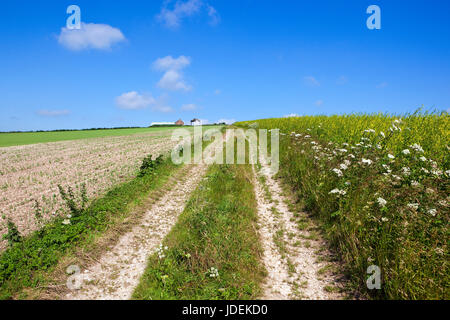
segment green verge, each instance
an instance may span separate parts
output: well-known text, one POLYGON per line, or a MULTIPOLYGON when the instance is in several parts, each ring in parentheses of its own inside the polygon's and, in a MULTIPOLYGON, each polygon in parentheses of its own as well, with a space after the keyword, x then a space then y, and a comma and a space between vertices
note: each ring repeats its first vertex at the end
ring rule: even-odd
POLYGON ((16 243, 0 255, 0 299, 9 299, 15 297, 25 288, 37 288, 46 282, 46 276, 57 264, 64 255, 77 248, 85 245, 109 229, 114 223, 117 216, 125 216, 149 196, 151 192, 161 188, 178 167, 171 162, 170 157, 162 162, 152 171, 142 176, 137 177, 128 182, 119 185, 110 190, 106 195, 93 201, 89 207, 84 210, 78 215, 71 218, 71 223, 67 225, 63 224, 64 217, 56 218, 39 230, 31 234, 20 242, 16 243))
POLYGON ((260 292, 260 284, 265 275, 265 271, 260 261, 262 253, 256 227, 257 219, 257 207, 252 182, 252 173, 250 165, 212 165, 209 169, 206 177, 192 195, 178 221, 164 241, 160 250, 149 258, 147 269, 133 295, 133 299, 180 299, 210 300, 221 299, 255 299, 260 292), (217 269, 218 277, 215 271, 210 268, 217 269))

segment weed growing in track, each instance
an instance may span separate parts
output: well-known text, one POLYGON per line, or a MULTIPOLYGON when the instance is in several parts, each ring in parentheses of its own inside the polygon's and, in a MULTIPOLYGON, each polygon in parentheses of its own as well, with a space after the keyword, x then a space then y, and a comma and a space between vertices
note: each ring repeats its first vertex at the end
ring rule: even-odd
POLYGON ((206 178, 192 195, 184 211, 164 242, 150 258, 145 272, 139 285, 134 292, 133 298, 140 299, 247 299, 256 298, 259 292, 259 284, 263 278, 264 271, 259 259, 261 252, 258 235, 256 231, 256 202, 251 181, 252 172, 250 165, 214 165, 210 167, 206 178))

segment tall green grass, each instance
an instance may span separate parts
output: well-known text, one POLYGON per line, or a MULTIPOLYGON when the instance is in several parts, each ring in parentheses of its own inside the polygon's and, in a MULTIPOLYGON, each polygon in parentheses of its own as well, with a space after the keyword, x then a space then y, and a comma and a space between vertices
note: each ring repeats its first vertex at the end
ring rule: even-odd
POLYGON ((449 239, 449 181, 449 117, 448 113, 436 114, 417 114, 403 116, 358 114, 341 116, 317 116, 259 120, 239 123, 240 127, 258 124, 259 128, 280 129, 280 176, 290 185, 305 208, 320 219, 331 244, 337 248, 355 285, 374 298, 391 299, 448 299, 450 286, 448 245, 449 239), (379 266, 382 273, 382 285, 380 290, 368 290, 366 284, 367 268, 371 265, 379 266))

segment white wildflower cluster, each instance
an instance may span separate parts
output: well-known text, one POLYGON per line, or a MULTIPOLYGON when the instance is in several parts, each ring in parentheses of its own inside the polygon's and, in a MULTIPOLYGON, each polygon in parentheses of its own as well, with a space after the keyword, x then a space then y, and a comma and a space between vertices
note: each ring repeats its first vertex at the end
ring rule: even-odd
POLYGON ((387 202, 386 200, 380 197, 377 198, 378 205, 382 208, 384 208, 386 206, 387 202))
POLYGON ((343 176, 343 172, 339 169, 335 168, 331 170, 333 171, 333 172, 337 174, 338 177, 342 177, 343 176))
POLYGON ((213 267, 211 267, 208 271, 210 277, 215 278, 219 277, 219 273, 217 268, 213 267))
POLYGON ((436 216, 437 212, 437 210, 433 208, 434 209, 429 209, 428 211, 428 215, 429 214, 433 216, 436 216))
POLYGON ((345 190, 341 190, 336 188, 334 189, 329 192, 329 194, 333 194, 342 195, 342 196, 346 194, 346 191, 345 190))
POLYGON ((410 149, 411 147, 414 151, 422 153, 424 152, 423 148, 418 144, 416 143, 410 146, 410 149))
POLYGON ((401 124, 401 120, 399 119, 398 119, 394 120, 394 121, 389 129, 392 132, 397 131, 401 131, 401 128, 398 126, 401 124))
POLYGON ((410 168, 408 167, 402 167, 402 174, 405 176, 409 176, 411 173, 410 168))
POLYGON ((419 204, 417 203, 409 203, 408 202, 407 207, 414 210, 418 210, 419 206, 419 204))
POLYGON ((410 154, 410 150, 409 149, 405 149, 401 152, 405 155, 409 155, 410 154))
POLYGON ((166 257, 165 252, 166 250, 167 252, 168 248, 167 246, 162 247, 164 246, 161 244, 160 244, 159 248, 156 249, 156 251, 158 255, 159 259, 162 259, 166 257))
POLYGON ((374 162, 372 160, 368 159, 362 158, 361 162, 363 163, 361 164, 370 165, 374 162))
POLYGON ((72 217, 73 216, 69 214, 68 213, 67 218, 62 221, 62 224, 67 225, 71 224, 71 220, 70 220, 72 217))
POLYGON ((375 133, 375 130, 371 129, 367 129, 363 131, 366 133, 375 133))

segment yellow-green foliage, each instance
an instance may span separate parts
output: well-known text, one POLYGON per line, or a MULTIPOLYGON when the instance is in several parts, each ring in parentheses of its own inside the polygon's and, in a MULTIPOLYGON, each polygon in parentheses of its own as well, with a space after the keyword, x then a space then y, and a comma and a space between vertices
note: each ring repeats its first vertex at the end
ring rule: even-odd
POLYGON ((375 298, 402 299, 448 299, 450 284, 448 261, 450 187, 449 154, 449 114, 415 114, 401 117, 384 115, 313 116, 262 120, 243 122, 238 125, 272 129, 280 128, 280 176, 291 186, 306 209, 311 212, 321 220, 331 244, 337 248, 353 281, 359 288, 375 298), (379 266, 382 273, 382 290, 368 290, 366 286, 367 268, 371 265, 379 266))

